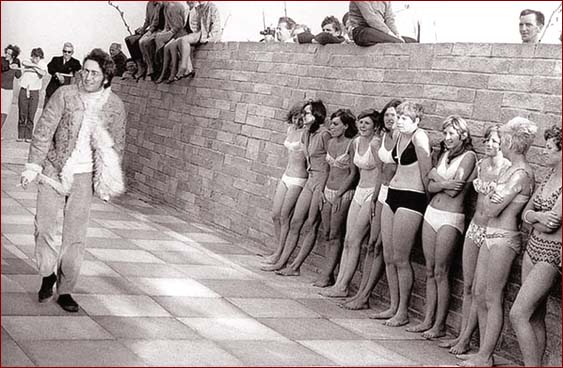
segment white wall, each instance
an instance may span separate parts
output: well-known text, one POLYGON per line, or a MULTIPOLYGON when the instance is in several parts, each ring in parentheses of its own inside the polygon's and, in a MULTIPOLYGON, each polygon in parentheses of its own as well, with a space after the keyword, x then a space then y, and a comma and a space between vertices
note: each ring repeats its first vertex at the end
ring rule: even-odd
MULTIPOLYGON (((128 34, 117 11, 104 1, 1 1, 1 43, 3 48, 9 43, 19 44, 23 51, 23 56, 27 57, 33 47, 42 47, 48 61, 52 56, 60 55, 63 42, 70 41, 75 45, 76 57, 80 59, 93 47, 101 47, 107 50, 112 42, 121 42, 128 34)), ((512 2, 490 1, 486 2, 456 1, 411 1, 411 8, 422 22, 422 42, 520 42, 518 30, 518 14, 523 8, 528 7, 543 11, 547 18, 558 5, 557 1, 512 2)), ((263 29, 262 10, 266 18, 266 25, 275 25, 279 16, 284 14, 284 1, 216 1, 222 16, 223 25, 228 18, 224 36, 224 41, 256 41, 260 39, 259 31, 263 29)), ((325 15, 334 15, 341 18, 348 8, 348 1, 287 1, 287 14, 300 23, 308 24, 314 32, 320 31, 320 24, 325 15)), ((126 20, 133 30, 142 24, 144 17, 145 1, 114 1, 124 11, 126 20)), ((561 21, 559 17, 559 27, 554 27, 544 42, 559 42, 558 38, 561 31, 561 21)), ((403 2, 394 2, 393 6, 398 10, 403 9, 403 2)))

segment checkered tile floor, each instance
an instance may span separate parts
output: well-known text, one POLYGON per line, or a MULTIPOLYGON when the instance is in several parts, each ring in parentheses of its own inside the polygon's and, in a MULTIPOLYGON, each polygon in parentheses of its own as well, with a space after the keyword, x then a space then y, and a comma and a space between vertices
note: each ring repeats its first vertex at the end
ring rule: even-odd
POLYGON ((2 169, 2 254, 1 294, 2 298, 2 366, 303 366, 454 365, 456 360, 433 342, 422 340, 418 335, 383 326, 381 322, 369 319, 365 311, 346 311, 336 306, 336 301, 323 298, 311 285, 312 275, 286 278, 259 271, 257 251, 202 224, 184 221, 129 195, 113 204, 94 201, 87 241, 87 251, 80 280, 74 294, 81 307, 80 313, 67 314, 53 302, 38 304, 36 295, 40 282, 33 260, 33 216, 35 209, 35 187, 25 191, 17 185, 22 166, 3 164, 2 169))

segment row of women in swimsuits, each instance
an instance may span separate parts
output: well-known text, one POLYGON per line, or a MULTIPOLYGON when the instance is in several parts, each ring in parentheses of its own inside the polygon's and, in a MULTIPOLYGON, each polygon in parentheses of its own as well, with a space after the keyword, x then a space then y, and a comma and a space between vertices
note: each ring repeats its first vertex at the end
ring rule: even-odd
MULTIPOLYGON (((325 267, 315 285, 326 288, 319 293, 328 297, 347 297, 350 283, 358 265, 362 242, 368 244, 359 291, 340 305, 352 309, 369 308, 369 296, 382 274, 386 273, 391 304, 388 310, 374 314, 373 318, 384 319, 387 326, 401 326, 409 323, 408 308, 413 279, 410 254, 421 226, 427 278, 425 319, 406 330, 421 333, 427 338, 444 337, 449 297, 448 273, 454 251, 465 233, 463 254, 464 288, 463 315, 459 338, 439 343, 464 360, 463 365, 489 365, 503 324, 502 297, 512 262, 521 251, 520 226, 522 213, 532 232, 523 263, 523 277, 540 268, 546 274, 541 302, 530 303, 527 290, 537 290, 537 284, 526 288, 525 281, 513 309, 523 327, 522 336, 529 340, 531 326, 541 329, 542 309, 545 315, 545 299, 560 267, 561 257, 561 128, 546 131, 546 156, 551 155, 554 174, 549 176, 532 199, 535 178, 525 156, 534 139, 537 126, 526 119, 516 118, 501 127, 492 126, 485 133, 485 157, 477 161, 467 123, 459 116, 449 116, 442 125, 443 148, 436 165, 432 166, 430 143, 427 135, 419 126, 424 111, 419 104, 394 100, 384 107, 380 114, 374 110, 363 111, 357 118, 348 110, 342 109, 331 115, 329 129, 323 128, 327 108, 318 100, 290 110, 288 120, 291 124, 285 144, 289 153, 288 167, 278 187, 274 201, 274 221, 278 243, 276 251, 264 260, 263 269, 285 275, 298 275, 301 266, 313 248, 321 218, 323 225, 322 239, 327 242, 325 267), (472 186, 478 194, 475 214, 465 232, 465 198, 472 186), (465 355, 478 320, 482 347, 476 355, 465 355), (305 238, 299 253, 292 263, 285 267, 305 226, 305 238), (522 309, 532 310, 527 319, 522 309), (337 280, 332 276, 339 263, 337 280), (298 125, 301 117, 303 128, 298 125)), ((544 351, 546 341, 538 337, 536 347, 534 351, 544 351)), ((524 361, 529 359, 523 349, 524 361)))

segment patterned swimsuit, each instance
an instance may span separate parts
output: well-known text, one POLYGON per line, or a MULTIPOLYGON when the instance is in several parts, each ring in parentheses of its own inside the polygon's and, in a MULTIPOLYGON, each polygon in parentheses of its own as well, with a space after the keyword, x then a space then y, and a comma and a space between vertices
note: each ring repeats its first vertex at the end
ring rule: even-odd
MULTIPOLYGON (((545 240, 537 230, 533 229, 528 241, 528 245, 526 250, 533 264, 540 262, 545 262, 550 264, 559 269, 561 268, 561 257, 562 241, 545 240)), ((549 176, 541 185, 536 196, 533 201, 533 210, 545 212, 553 209, 562 192, 562 188, 560 187, 552 193, 544 193, 544 188, 546 183, 549 179, 549 176)))

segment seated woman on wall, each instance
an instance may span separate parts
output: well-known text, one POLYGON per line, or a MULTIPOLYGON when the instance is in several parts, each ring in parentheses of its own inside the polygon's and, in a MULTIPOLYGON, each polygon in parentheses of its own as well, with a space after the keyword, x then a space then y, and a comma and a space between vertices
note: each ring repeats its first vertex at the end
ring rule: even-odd
POLYGON ((331 287, 320 292, 321 295, 329 297, 347 297, 349 290, 349 285, 357 268, 360 256, 362 242, 367 238, 370 229, 371 209, 371 199, 375 192, 378 193, 381 181, 381 169, 382 163, 377 157, 377 151, 380 146, 381 140, 380 136, 384 126, 376 110, 370 109, 361 113, 358 117, 357 125, 360 134, 354 141, 353 147, 354 151, 353 162, 359 168, 360 178, 348 214, 346 226, 346 232, 343 251, 336 283, 331 287))
MULTIPOLYGON (((487 196, 493 191, 499 174, 512 165, 510 161, 503 157, 500 147, 500 137, 499 126, 491 125, 485 132, 484 138, 485 148, 485 158, 479 160, 473 174, 473 186, 478 195, 474 214, 466 232, 462 256, 463 278, 464 283, 463 288, 462 318, 459 336, 455 339, 443 341, 439 346, 450 349, 451 354, 463 354, 469 350, 471 337, 477 325, 477 304, 474 298, 473 291, 475 271, 479 250, 484 243, 485 237, 485 229, 488 221, 488 217, 485 212, 485 204, 488 200, 487 196)), ((485 338, 482 333, 480 342, 485 338)), ((480 332, 485 332, 482 328, 480 332)))
POLYGON ((298 198, 307 180, 308 175, 302 137, 304 132, 301 114, 303 103, 296 103, 288 112, 286 120, 289 125, 286 138, 284 144, 288 152, 288 163, 285 171, 279 183, 274 197, 272 215, 276 240, 278 245, 276 251, 271 255, 263 260, 265 264, 272 264, 276 263, 281 255, 289 230, 290 220, 298 198))
POLYGON ((448 116, 442 125, 443 140, 442 144, 445 149, 436 166, 429 173, 428 191, 435 194, 426 210, 422 230, 422 241, 426 271, 426 288, 425 313, 424 320, 418 325, 408 328, 408 332, 423 332, 422 336, 427 339, 445 336, 445 324, 448 311, 448 305, 450 294, 450 287, 448 277, 450 267, 455 249, 462 238, 465 229, 465 200, 469 187, 468 180, 474 169, 476 161, 476 156, 472 146, 472 140, 466 121, 458 115, 448 116))
MULTIPOLYGON (((314 246, 320 221, 320 208, 321 198, 328 176, 329 169, 326 160, 328 142, 331 137, 330 133, 323 125, 326 118, 326 107, 321 100, 307 102, 304 106, 302 111, 305 130, 303 137, 303 142, 309 175, 306 183, 298 199, 290 224, 290 229, 279 260, 272 265, 265 265, 260 268, 265 271, 277 271, 283 269, 297 245, 303 226, 306 230, 306 235, 297 258, 305 259, 314 246)), ((288 268, 280 271, 280 274, 291 276, 299 275, 299 269, 288 268)))
POLYGON ((494 192, 488 195, 488 200, 484 206, 489 219, 485 232, 485 246, 480 248, 475 278, 475 293, 478 305, 479 328, 485 330, 483 339, 478 353, 474 355, 463 356, 457 355, 461 359, 468 359, 460 364, 464 366, 493 366, 493 354, 501 332, 504 320, 503 309, 503 292, 508 279, 513 261, 522 249, 520 229, 520 218, 523 210, 533 193, 534 185, 534 178, 532 169, 526 159, 526 153, 534 141, 538 126, 524 118, 518 117, 513 119, 501 127, 501 148, 505 157, 511 161, 512 166, 503 172, 498 178, 494 192))
POLYGON ((562 136, 561 127, 554 126, 544 132, 546 144, 542 157, 544 163, 552 169, 548 176, 535 192, 532 198, 524 209, 522 219, 532 227, 527 247, 522 264, 522 284, 515 301, 510 312, 510 318, 518 339, 525 366, 542 366, 542 358, 545 351, 546 341, 546 326, 545 321, 547 297, 551 288, 557 280, 561 281, 561 255, 562 245, 561 220, 562 212, 561 208, 562 178, 561 144, 562 136))
MULTIPOLYGON (((356 118, 349 109, 340 109, 331 115, 331 123, 329 129, 332 137, 329 141, 327 151, 326 159, 330 167, 328 180, 322 198, 321 209, 322 227, 323 231, 321 236, 327 246, 325 256, 325 264, 318 279, 313 285, 319 287, 325 287, 334 283, 334 271, 339 261, 342 250, 342 242, 348 210, 354 194, 354 188, 357 178, 357 168, 353 162, 353 155, 352 142, 358 131, 356 125, 356 118)), ((299 265, 294 262, 290 268, 299 268, 299 265)))
POLYGON ((413 283, 413 270, 410 261, 410 255, 423 219, 427 204, 426 194, 427 182, 427 176, 431 168, 430 146, 428 137, 424 130, 418 127, 423 115, 423 107, 419 104, 407 101, 398 106, 397 111, 399 118, 397 122, 398 133, 396 143, 392 151, 392 156, 397 165, 397 171, 390 182, 386 202, 387 206, 383 207, 381 217, 381 230, 388 277, 397 280, 399 301, 396 313, 383 324, 393 327, 402 326, 408 323, 408 308, 410 295, 413 283))
MULTIPOLYGON (((380 119, 383 119, 383 135, 380 146, 377 152, 377 156, 382 163, 381 172, 381 187, 378 193, 374 193, 372 197, 370 234, 364 262, 362 269, 362 278, 356 295, 346 300, 341 306, 346 309, 356 310, 369 308, 369 299, 372 292, 384 272, 384 261, 382 245, 382 240, 380 232, 381 226, 381 211, 387 197, 388 185, 396 170, 396 164, 390 155, 394 145, 394 131, 397 120, 397 116, 396 109, 403 101, 395 99, 385 105, 380 114, 380 119)), ((382 318, 387 319, 393 316, 396 312, 398 301, 398 290, 396 279, 394 286, 389 288, 397 291, 391 294, 391 306, 390 310, 382 313, 378 313, 370 318, 382 318)))

